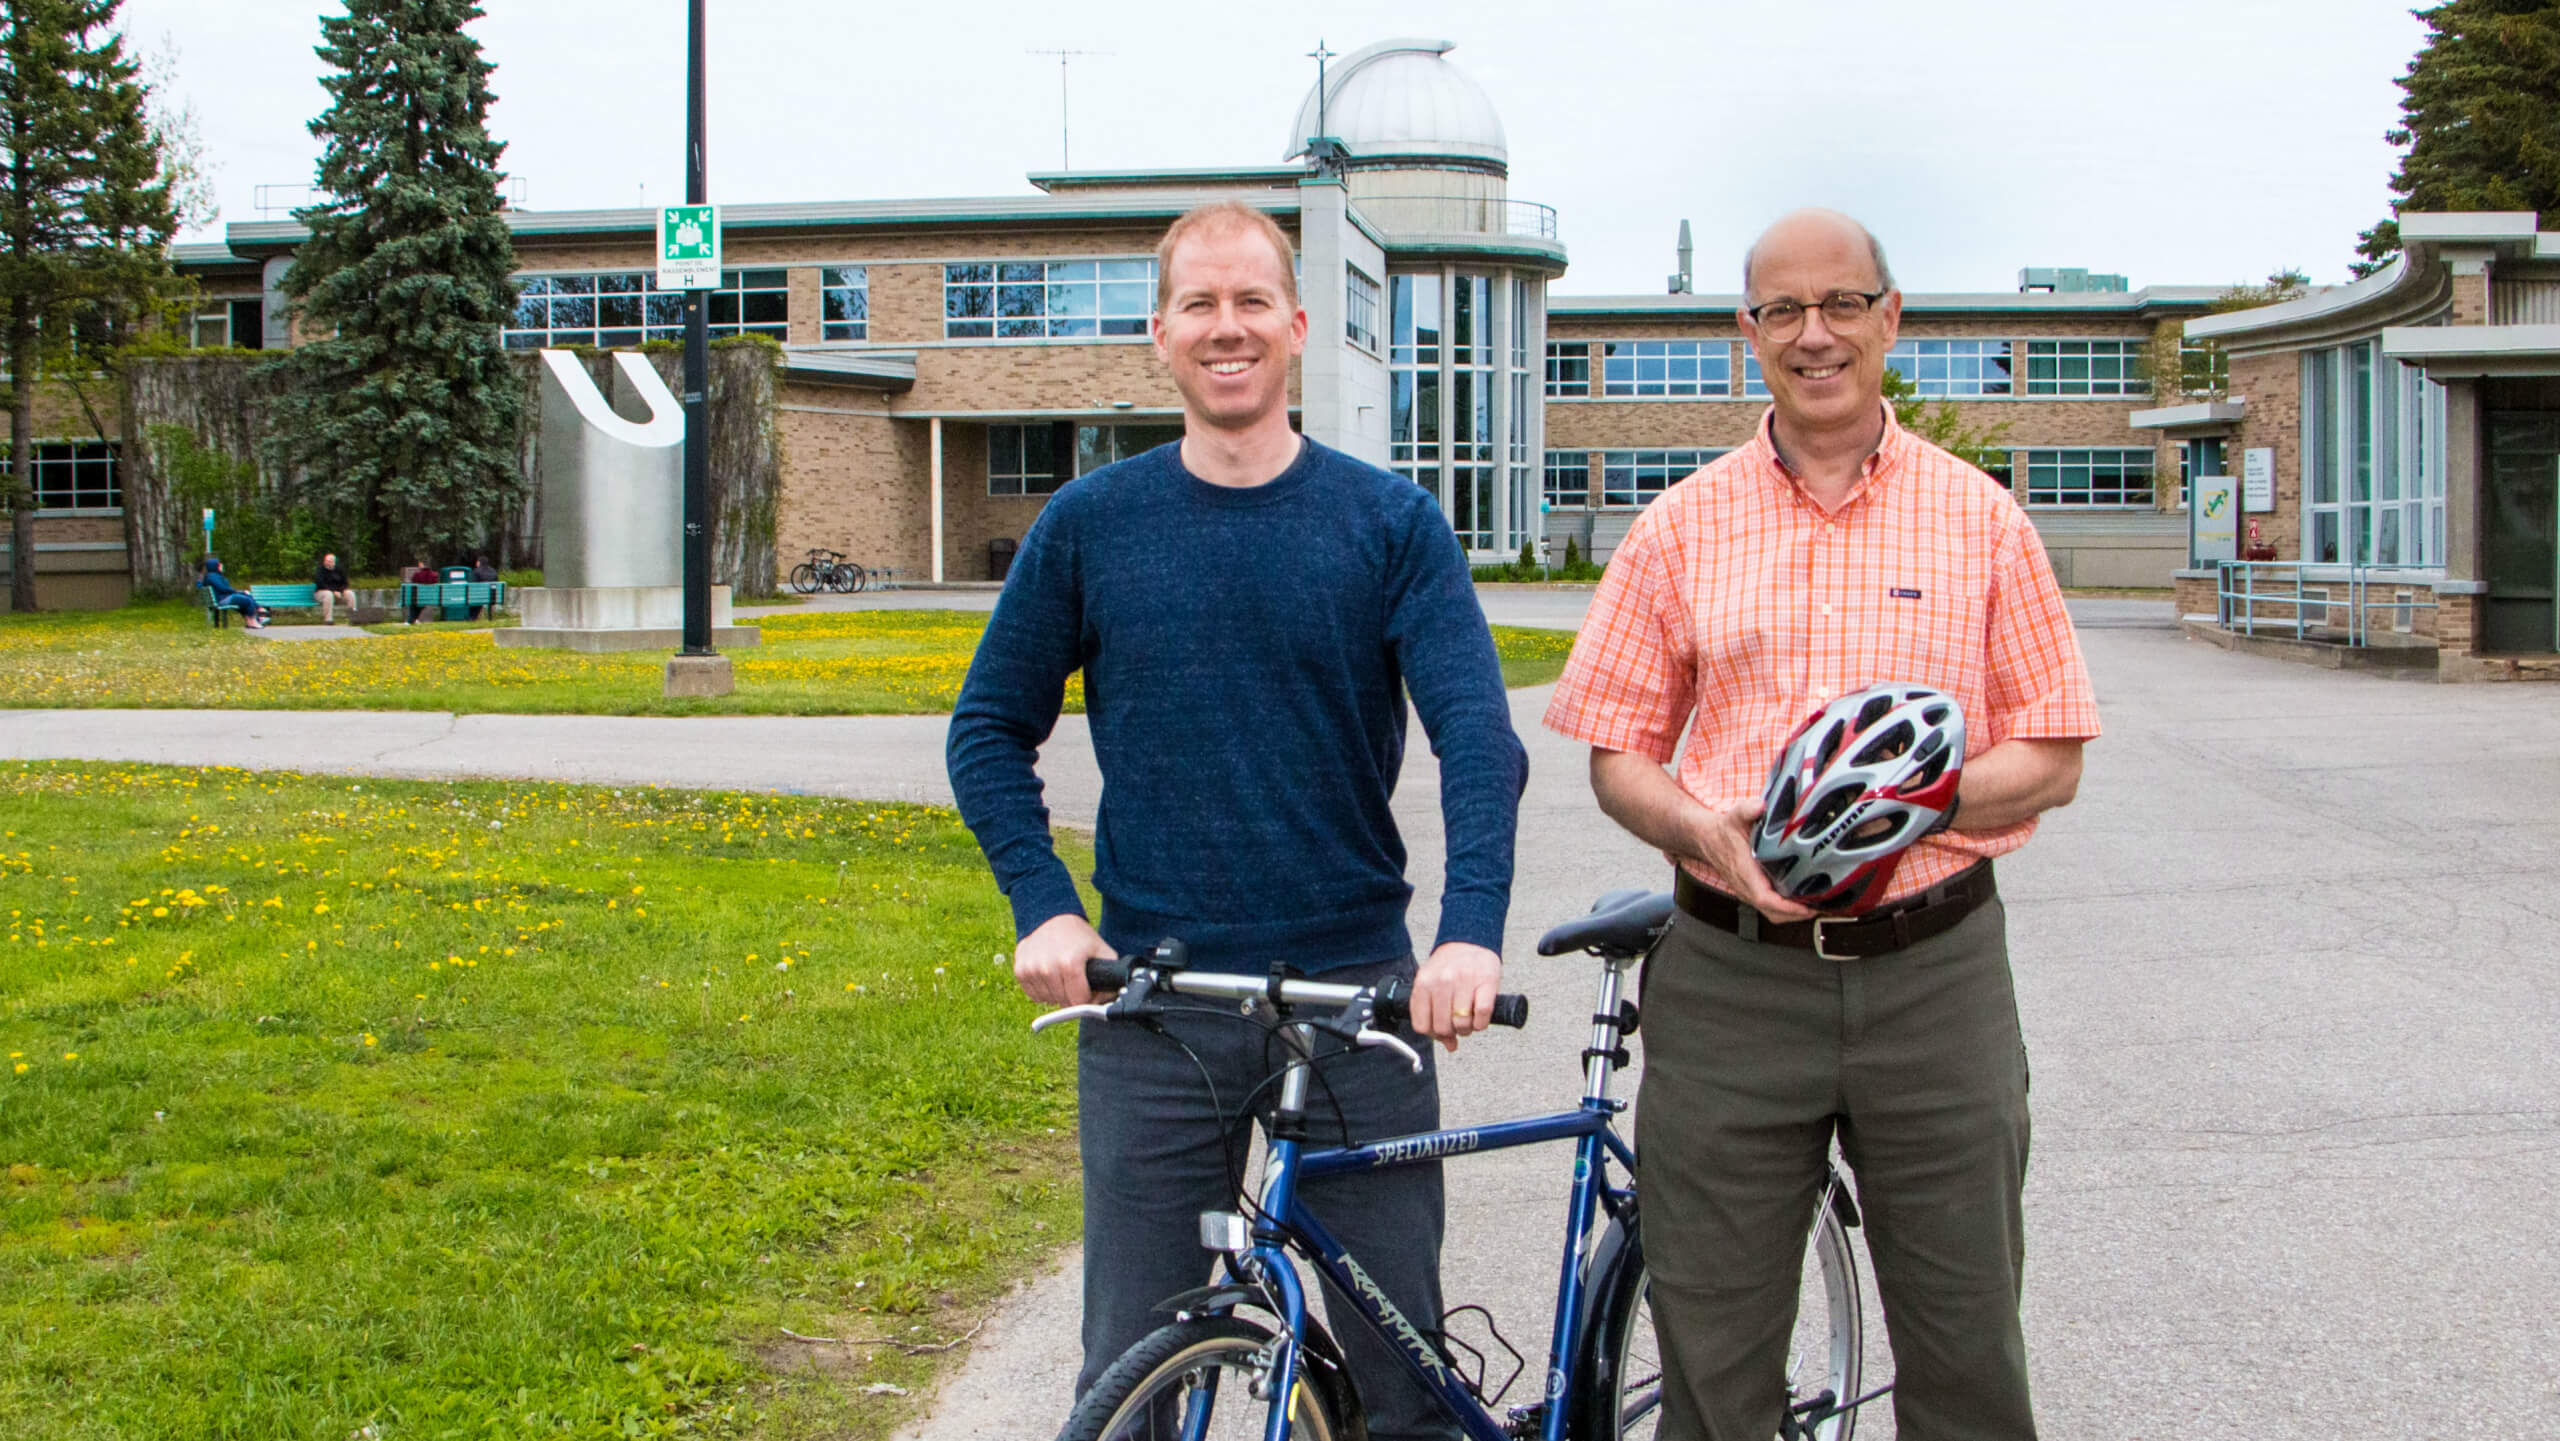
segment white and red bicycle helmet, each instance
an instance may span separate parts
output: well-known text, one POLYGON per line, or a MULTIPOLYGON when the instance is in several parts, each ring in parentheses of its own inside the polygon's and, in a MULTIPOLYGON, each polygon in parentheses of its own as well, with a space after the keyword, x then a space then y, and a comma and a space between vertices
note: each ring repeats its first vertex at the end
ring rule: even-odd
POLYGON ((1941 691, 1913 684, 1887 682, 1842 697, 1809 717, 1789 738, 1771 772, 1764 796, 1765 811, 1753 834, 1753 852, 1780 894, 1818 911, 1853 914, 1869 909, 1881 898, 1904 851, 1922 837, 1944 827, 1953 815, 1965 748, 1964 720, 1956 701, 1941 691))

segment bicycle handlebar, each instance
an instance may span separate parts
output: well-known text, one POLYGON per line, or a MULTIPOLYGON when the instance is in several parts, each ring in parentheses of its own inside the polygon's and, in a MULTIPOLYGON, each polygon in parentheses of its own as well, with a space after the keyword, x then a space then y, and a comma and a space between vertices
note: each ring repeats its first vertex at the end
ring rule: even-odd
MULTIPOLYGON (((1139 958, 1090 958, 1086 964, 1087 985, 1098 993, 1125 990, 1134 967, 1142 965, 1157 971, 1156 987, 1187 995, 1237 1001, 1265 998, 1286 1004, 1340 1007, 1356 1003, 1366 991, 1372 996, 1375 1015, 1383 1024, 1402 1024, 1410 1019, 1411 980, 1399 977, 1369 988, 1315 980, 1281 979, 1237 973, 1190 971, 1179 964, 1178 943, 1169 943, 1139 958)), ((1489 1016, 1489 1024, 1511 1028, 1526 1026, 1530 998, 1516 993, 1497 994, 1489 1016)))

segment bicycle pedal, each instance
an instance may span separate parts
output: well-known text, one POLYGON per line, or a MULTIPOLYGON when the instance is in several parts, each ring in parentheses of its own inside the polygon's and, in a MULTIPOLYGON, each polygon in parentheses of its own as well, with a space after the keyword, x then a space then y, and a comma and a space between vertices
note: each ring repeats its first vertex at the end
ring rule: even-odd
POLYGON ((1546 1407, 1544 1402, 1509 1408, 1503 1426, 1504 1435, 1514 1438, 1530 1438, 1538 1436, 1543 1432, 1546 1407))

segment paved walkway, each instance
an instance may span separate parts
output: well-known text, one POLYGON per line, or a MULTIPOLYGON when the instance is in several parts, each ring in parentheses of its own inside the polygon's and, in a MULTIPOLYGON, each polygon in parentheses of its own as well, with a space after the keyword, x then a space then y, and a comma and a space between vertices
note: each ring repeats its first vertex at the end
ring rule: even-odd
MULTIPOLYGON (((2144 1438, 2261 1431, 2360 1437, 2548 1434, 2560 1337, 2560 1252, 2545 1237, 2560 1166, 2560 1073, 2547 1060, 2560 1009, 2560 906, 2550 882, 2560 836, 2560 709, 2537 686, 2445 686, 2267 663, 2179 639, 2158 602, 2076 602, 2110 733, 2093 748, 2081 798, 2003 869, 2039 1125, 2030 1185, 2029 1338, 2046 1435, 2144 1438)), ((940 718, 678 720, 385 714, 321 727, 303 713, 202 713, 33 711, 0 715, 0 755, 206 762, 411 775, 519 775, 568 780, 761 787, 943 800, 940 718)), ((1659 878, 1662 864, 1597 816, 1582 780, 1582 755, 1536 728, 1544 691, 1516 692, 1513 713, 1533 756, 1509 949, 1511 983, 1536 997, 1537 1025, 1471 1044, 1444 1072, 1453 1123, 1560 1103, 1573 1092, 1588 963, 1529 955, 1534 933, 1607 887, 1659 878)), ((1539 1354, 1564 1180, 1562 1157, 1526 1151, 1472 1159, 1453 1170, 1450 1294, 1493 1305, 1514 1345, 1539 1354)), ((918 1438, 1046 1435, 1073 1371, 1074 1283, 1064 1268, 1036 1279, 980 1339, 918 1438)), ((1418 752, 1399 795, 1427 927, 1441 859, 1433 766, 1418 752)), ((1097 791, 1080 724, 1070 719, 1051 746, 1051 800, 1063 822, 1089 821, 1097 791)), ((1881 1414, 1860 1435, 1892 1435, 1881 1414)))

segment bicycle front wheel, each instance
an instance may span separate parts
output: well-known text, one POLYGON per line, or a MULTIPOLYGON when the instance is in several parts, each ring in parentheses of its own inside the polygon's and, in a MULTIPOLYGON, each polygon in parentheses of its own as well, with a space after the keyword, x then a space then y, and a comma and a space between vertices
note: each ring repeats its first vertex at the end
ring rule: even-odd
POLYGON ((814 564, 804 562, 794 567, 788 576, 788 583, 795 592, 804 595, 813 593, 819 588, 820 577, 814 564))
MULTIPOLYGON (((1792 1441, 1850 1441, 1857 1412, 1837 1408, 1858 1399, 1863 1351, 1863 1316, 1857 1263, 1844 1225, 1826 1195, 1806 1251, 1787 1356, 1785 1416, 1772 1419, 1769 1435, 1792 1441)), ((1599 1322, 1580 1373, 1586 1396, 1573 1434, 1581 1441, 1651 1441, 1659 1422, 1663 1370, 1650 1305, 1650 1279, 1638 1231, 1629 1236, 1617 1267, 1594 1299, 1599 1322)))
POLYGON ((836 567, 831 581, 832 588, 839 593, 856 593, 862 589, 864 577, 862 569, 859 565, 849 562, 841 562, 836 567))
MULTIPOLYGON (((1177 1322, 1148 1335, 1120 1356, 1075 1407, 1057 1441, 1254 1441, 1267 1435, 1270 1331, 1234 1316, 1205 1316, 1177 1322)), ((1363 1441, 1367 1433, 1357 1420, 1356 1402, 1337 1393, 1316 1369, 1302 1362, 1290 1405, 1290 1436, 1295 1441, 1363 1441)))

